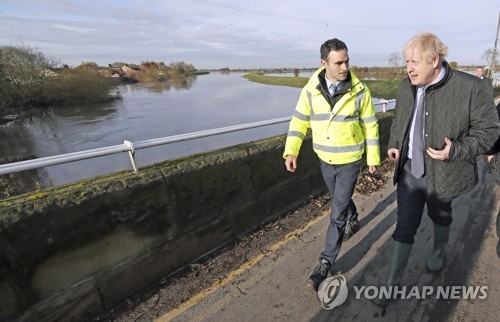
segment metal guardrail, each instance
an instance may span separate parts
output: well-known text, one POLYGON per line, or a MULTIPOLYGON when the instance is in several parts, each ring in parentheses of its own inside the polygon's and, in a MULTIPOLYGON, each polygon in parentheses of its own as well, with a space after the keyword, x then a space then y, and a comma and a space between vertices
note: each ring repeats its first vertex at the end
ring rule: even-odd
POLYGON ((381 105, 382 105, 382 111, 385 113, 387 111, 387 107, 391 102, 391 104, 395 102, 397 100, 393 99, 389 100, 382 99, 378 102, 380 103, 374 104, 374 106, 381 105))
POLYGON ((289 122, 292 117, 284 117, 275 119, 219 128, 160 138, 135 142, 125 140, 123 144, 100 148, 65 154, 28 160, 16 162, 0 165, 0 175, 24 171, 48 166, 61 164, 120 153, 124 152, 128 152, 134 170, 137 174, 138 168, 135 159, 135 154, 136 150, 178 142, 232 132, 282 123, 289 122))
MULTIPOLYGON (((135 159, 135 153, 137 150, 200 138, 244 130, 282 123, 289 122, 292 117, 284 117, 275 119, 225 127, 177 135, 149 140, 134 142, 125 139, 123 144, 71 153, 16 162, 0 165, 0 175, 9 174, 49 166, 61 164, 104 156, 125 152, 128 152, 134 172, 137 173, 138 169, 135 159)), ((374 106, 382 105, 383 112, 386 112, 387 105, 396 100, 382 100, 374 106)))

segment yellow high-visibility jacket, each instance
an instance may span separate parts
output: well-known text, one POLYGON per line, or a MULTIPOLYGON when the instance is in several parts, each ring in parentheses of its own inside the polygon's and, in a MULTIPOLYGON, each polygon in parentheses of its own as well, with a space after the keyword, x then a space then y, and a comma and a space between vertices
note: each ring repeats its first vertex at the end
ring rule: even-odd
POLYGON ((312 130, 313 148, 320 159, 329 164, 344 164, 354 162, 362 158, 365 152, 368 165, 380 165, 379 131, 378 122, 373 105, 371 94, 367 86, 360 82, 358 78, 350 71, 342 87, 331 97, 326 87, 325 74, 325 68, 319 68, 303 88, 290 124, 283 156, 292 155, 298 156, 302 142, 309 128, 312 130))

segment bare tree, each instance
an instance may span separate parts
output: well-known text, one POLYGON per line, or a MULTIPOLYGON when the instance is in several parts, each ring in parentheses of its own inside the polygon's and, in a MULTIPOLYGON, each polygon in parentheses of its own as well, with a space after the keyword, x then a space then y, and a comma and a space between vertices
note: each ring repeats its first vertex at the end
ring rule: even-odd
MULTIPOLYGON (((68 105, 85 104, 104 101, 114 97, 109 95, 112 83, 100 76, 99 72, 86 68, 66 68, 55 70, 61 63, 28 46, 22 45, 0 47, 0 117, 5 115, 14 116, 18 119, 29 118, 41 111, 45 111, 55 105, 68 105)), ((85 66, 84 62, 81 66, 85 66)))
POLYGON ((401 54, 398 52, 393 52, 392 54, 391 52, 388 62, 390 67, 397 67, 401 66, 402 60, 401 54))
MULTIPOLYGON (((487 48, 483 53, 481 57, 481 61, 482 60, 486 62, 486 65, 491 66, 491 64, 493 60, 493 52, 494 52, 493 48, 487 48)), ((495 59, 495 66, 497 63, 497 59, 495 59)))
MULTIPOLYGON (((487 66, 498 65, 496 57, 495 58, 495 63, 493 64, 494 49, 492 48, 487 48, 483 53, 481 57, 481 60, 486 61, 487 66)), ((487 76, 491 78, 494 72, 493 70, 488 70, 487 72, 487 76)))
POLYGON ((13 46, 4 46, 0 47, 0 64, 2 67, 3 76, 6 80, 13 97, 16 97, 17 105, 22 106, 40 102, 43 98, 45 88, 48 82, 56 74, 50 69, 57 67, 59 63, 54 59, 46 56, 40 52, 23 44, 13 46))

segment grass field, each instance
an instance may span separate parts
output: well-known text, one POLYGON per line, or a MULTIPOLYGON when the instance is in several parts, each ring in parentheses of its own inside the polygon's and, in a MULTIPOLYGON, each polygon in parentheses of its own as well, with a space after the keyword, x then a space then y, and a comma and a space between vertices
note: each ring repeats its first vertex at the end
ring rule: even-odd
MULTIPOLYGON (((287 86, 301 88, 306 84, 309 78, 305 77, 267 76, 262 73, 250 73, 243 76, 251 81, 269 85, 283 86, 287 86)), ((393 99, 396 95, 396 91, 400 80, 369 80, 363 81, 369 88, 372 94, 372 97, 388 99, 393 99)))

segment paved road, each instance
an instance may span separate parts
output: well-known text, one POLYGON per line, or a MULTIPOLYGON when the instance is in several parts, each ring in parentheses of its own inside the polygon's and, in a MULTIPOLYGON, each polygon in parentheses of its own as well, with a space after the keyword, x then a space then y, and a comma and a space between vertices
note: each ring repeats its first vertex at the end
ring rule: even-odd
POLYGON ((344 245, 334 269, 336 273, 345 276, 349 292, 346 302, 331 310, 323 309, 318 296, 307 284, 307 278, 314 267, 323 244, 328 218, 326 213, 270 248, 267 254, 255 258, 230 275, 218 285, 204 291, 162 317, 161 321, 370 321, 497 321, 500 304, 500 261, 496 253, 497 238, 495 224, 500 208, 500 187, 492 182, 485 165, 481 162, 479 167, 481 182, 474 190, 456 199, 454 203, 454 215, 445 269, 438 273, 428 273, 425 268, 425 260, 432 250, 432 222, 424 215, 404 278, 404 284, 409 286, 418 285, 421 291, 424 286, 488 286, 486 299, 437 300, 434 295, 422 299, 401 299, 393 301, 386 309, 379 308, 363 296, 357 299, 354 287, 375 286, 383 283, 388 272, 391 249, 391 236, 396 220, 396 203, 395 188, 389 183, 380 191, 369 196, 357 195, 355 199, 360 211, 362 229, 344 245))

